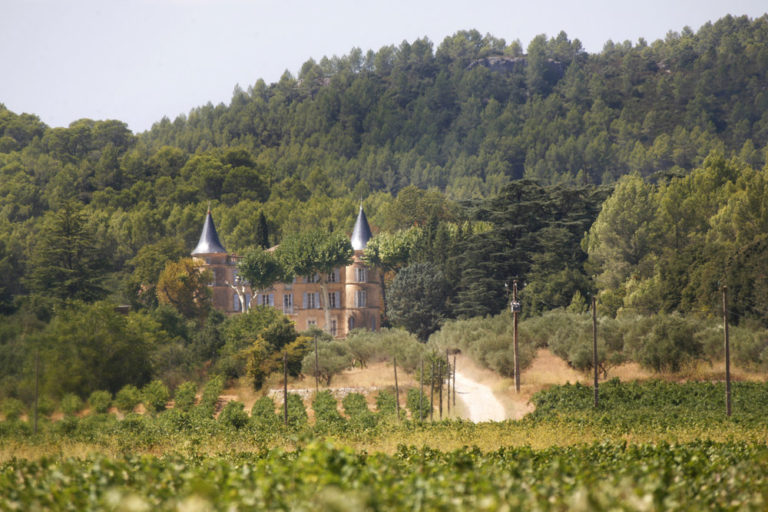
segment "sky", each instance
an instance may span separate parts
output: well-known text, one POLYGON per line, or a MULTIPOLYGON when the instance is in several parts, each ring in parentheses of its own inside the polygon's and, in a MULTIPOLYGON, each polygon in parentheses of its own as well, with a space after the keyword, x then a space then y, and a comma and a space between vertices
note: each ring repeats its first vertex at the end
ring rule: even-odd
POLYGON ((641 37, 651 42, 686 26, 695 30, 726 15, 760 17, 768 11, 766 0, 650 0, 629 2, 621 0, 544 0, 539 2, 514 0, 310 0, 0 0, 0 102, 15 113, 34 113, 50 126, 66 126, 78 119, 120 119, 138 134, 166 116, 172 119, 206 103, 229 103, 236 83, 246 90, 259 79, 275 83, 286 70, 296 75, 304 61, 346 54, 353 48, 377 50, 383 46, 428 37, 436 48, 445 37, 462 30, 474 29, 508 41, 519 40, 525 48, 538 33, 554 37, 563 29, 572 40, 578 38, 589 53, 599 52, 607 40, 636 42, 641 37))

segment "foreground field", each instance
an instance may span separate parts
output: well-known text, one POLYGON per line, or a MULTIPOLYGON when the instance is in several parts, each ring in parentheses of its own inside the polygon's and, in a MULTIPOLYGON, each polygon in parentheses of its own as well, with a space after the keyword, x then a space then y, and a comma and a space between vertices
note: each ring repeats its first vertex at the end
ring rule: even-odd
POLYGON ((764 510, 768 501, 768 449, 763 445, 700 442, 680 445, 640 445, 608 444, 541 450, 526 448, 502 448, 489 453, 467 448, 445 453, 426 448, 402 448, 392 455, 363 453, 322 443, 313 443, 293 452, 280 450, 202 458, 182 456, 68 459, 15 460, 0 467, 0 508, 7 510, 65 509, 154 510, 227 510, 231 509, 306 510, 605 510, 615 508, 630 510, 678 509, 701 510, 764 510))
POLYGON ((43 423, 38 435, 31 435, 29 423, 17 420, 0 423, 0 510, 214 510, 237 509, 307 510, 663 510, 765 510, 768 505, 768 383, 742 382, 733 385, 734 415, 727 419, 722 408, 723 383, 649 381, 624 383, 614 380, 602 384, 600 408, 592 407, 592 389, 582 384, 555 386, 531 397, 537 409, 522 420, 476 424, 460 420, 437 422, 398 421, 392 413, 365 411, 347 418, 316 415, 314 423, 294 417, 287 428, 273 412, 255 414, 239 422, 212 417, 199 408, 186 413, 172 409, 155 415, 130 415, 121 420, 106 414, 43 423))

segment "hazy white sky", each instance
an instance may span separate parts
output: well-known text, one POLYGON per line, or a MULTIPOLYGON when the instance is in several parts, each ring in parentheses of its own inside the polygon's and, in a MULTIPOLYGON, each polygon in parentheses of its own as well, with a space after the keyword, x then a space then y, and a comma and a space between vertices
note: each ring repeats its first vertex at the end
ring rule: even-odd
POLYGON ((768 10, 766 0, 650 0, 629 2, 620 0, 543 1, 497 0, 376 0, 65 0, 0 0, 0 102, 16 113, 34 113, 50 126, 65 126, 79 118, 123 120, 136 132, 145 130, 164 116, 172 118, 208 102, 229 102, 235 83, 245 88, 262 78, 269 83, 276 81, 286 69, 295 75, 307 59, 346 54, 355 46, 365 51, 426 36, 437 46, 445 37, 463 29, 475 29, 509 41, 520 39, 524 48, 537 33, 552 36, 564 29, 571 39, 579 38, 587 51, 598 52, 609 38, 615 41, 663 38, 669 30, 679 31, 685 26, 696 29, 727 14, 759 17, 768 10))

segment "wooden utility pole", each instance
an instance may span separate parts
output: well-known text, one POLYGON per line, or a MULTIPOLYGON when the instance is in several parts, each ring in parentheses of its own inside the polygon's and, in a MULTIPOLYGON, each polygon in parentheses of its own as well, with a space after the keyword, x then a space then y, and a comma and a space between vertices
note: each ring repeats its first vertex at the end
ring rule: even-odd
POLYGON ((597 328, 596 305, 596 297, 593 296, 591 300, 593 332, 593 358, 594 380, 594 407, 597 408, 599 400, 598 379, 598 360, 597 337, 597 328))
POLYGON ((420 361, 421 370, 420 375, 420 384, 419 407, 419 422, 423 421, 424 417, 423 410, 423 400, 424 370, 423 357, 420 361))
POLYGON ((454 409, 455 411, 456 401, 456 364, 457 360, 456 353, 454 353, 453 377, 453 403, 454 409))
POLYGON ((434 359, 431 363, 430 387, 430 421, 433 421, 434 403, 434 396, 435 374, 435 364, 434 359))
POLYGON ((513 343, 514 365, 515 389, 518 394, 520 391, 520 370, 519 365, 518 342, 518 323, 519 303, 517 299, 517 280, 513 280, 513 299, 511 307, 513 315, 513 343))
POLYGON ((727 307, 727 286, 723 286, 722 291, 722 307, 723 311, 724 333, 725 365, 726 393, 726 414, 729 418, 732 412, 731 399, 730 359, 729 331, 727 307))
POLYGON ((38 415, 39 393, 39 349, 36 349, 35 356, 35 378, 34 401, 34 417, 33 434, 37 435, 38 425, 38 415))
POLYGON ((450 365, 450 360, 449 351, 450 350, 446 349, 446 358, 448 374, 447 383, 447 402, 446 400, 447 408, 447 413, 450 417, 451 403, 451 399, 450 401, 451 393, 451 379, 452 371, 450 365))
POLYGON ((400 418, 399 394, 398 380, 397 377, 397 369, 396 356, 393 356, 394 377, 395 385, 395 397, 396 413, 399 422, 400 418))
POLYGON ((442 359, 438 359, 438 372, 439 394, 439 419, 442 420, 443 416, 443 363, 442 359))
POLYGON ((314 337, 315 364, 315 370, 316 390, 316 394, 319 393, 319 364, 318 347, 318 343, 317 334, 315 334, 314 337))
POLYGON ((283 357, 284 375, 284 423, 287 427, 288 423, 288 403, 287 380, 287 352, 284 351, 283 357))

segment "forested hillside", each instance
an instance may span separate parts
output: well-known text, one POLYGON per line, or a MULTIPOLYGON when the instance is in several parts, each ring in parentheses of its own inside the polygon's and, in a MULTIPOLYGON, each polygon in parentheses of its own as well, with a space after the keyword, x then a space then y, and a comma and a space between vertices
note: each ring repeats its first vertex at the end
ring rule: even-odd
MULTIPOLYGON (((225 247, 234 252, 280 243, 284 236, 310 229, 349 233, 361 197, 375 234, 369 261, 385 271, 395 299, 416 282, 442 291, 433 324, 418 333, 423 339, 449 318, 496 314, 506 306, 504 282, 519 278, 526 316, 566 306, 578 314, 588 296, 599 291, 604 314, 674 312, 712 316, 721 284, 733 283, 735 319, 764 322, 768 289, 763 271, 768 225, 765 160, 768 134, 768 15, 757 19, 727 17, 694 31, 671 32, 663 42, 607 43, 600 54, 587 54, 575 38, 538 36, 525 47, 473 31, 456 33, 435 46, 427 39, 305 63, 296 77, 286 73, 278 83, 236 88, 230 105, 206 105, 174 120, 162 119, 146 133, 134 134, 119 120, 78 120, 66 128, 50 128, 32 114, 17 114, 0 107, 0 396, 17 396, 19 383, 31 375, 33 348, 92 380, 48 372, 51 394, 143 384, 155 376, 172 383, 215 370, 245 328, 206 309, 190 314, 160 303, 154 290, 164 270, 191 252, 209 204, 225 247), (129 353, 134 359, 130 373, 112 378, 93 369, 100 364, 116 373, 129 353), (123 317, 114 312, 114 304, 130 304, 133 312, 123 317), (111 359, 101 360, 108 345, 111 359)), ((418 311, 411 302, 402 311, 418 311)))

